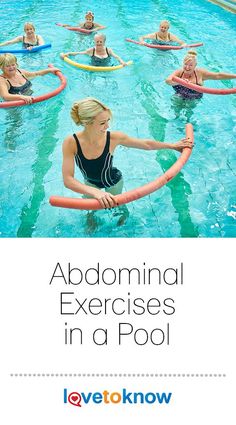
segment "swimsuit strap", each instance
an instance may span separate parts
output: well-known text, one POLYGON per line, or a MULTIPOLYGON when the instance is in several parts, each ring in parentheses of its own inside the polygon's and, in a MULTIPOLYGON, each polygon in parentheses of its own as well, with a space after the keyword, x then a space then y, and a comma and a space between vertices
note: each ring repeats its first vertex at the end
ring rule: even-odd
POLYGON ((77 152, 80 156, 83 155, 80 144, 79 140, 76 134, 74 132, 73 136, 76 142, 77 148, 77 152))
POLYGON ((17 70, 23 77, 23 79, 24 77, 26 81, 29 81, 26 77, 21 71, 22 70, 18 69, 17 70))

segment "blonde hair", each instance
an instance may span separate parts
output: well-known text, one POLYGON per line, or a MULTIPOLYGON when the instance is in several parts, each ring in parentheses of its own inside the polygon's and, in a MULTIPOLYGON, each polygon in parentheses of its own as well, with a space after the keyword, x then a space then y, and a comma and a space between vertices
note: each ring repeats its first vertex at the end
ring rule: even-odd
POLYGON ((93 122, 94 118, 100 113, 104 111, 108 111, 111 117, 112 113, 110 109, 97 99, 89 97, 75 102, 72 107, 71 112, 71 116, 74 122, 78 125, 82 125, 84 126, 93 122))
POLYGON ((2 69, 6 66, 14 64, 17 64, 17 59, 15 55, 8 53, 0 55, 0 68, 2 69))
POLYGON ((34 32, 35 31, 35 27, 32 22, 26 22, 24 25, 24 32, 28 26, 29 28, 29 26, 33 28, 34 32))
POLYGON ((190 60, 194 60, 196 63, 197 56, 197 52, 196 52, 192 50, 190 51, 188 51, 188 52, 184 58, 183 62, 185 63, 189 61, 190 60))
POLYGON ((168 20, 164 20, 160 22, 160 25, 165 24, 169 25, 168 26, 168 28, 170 28, 170 24, 168 20))

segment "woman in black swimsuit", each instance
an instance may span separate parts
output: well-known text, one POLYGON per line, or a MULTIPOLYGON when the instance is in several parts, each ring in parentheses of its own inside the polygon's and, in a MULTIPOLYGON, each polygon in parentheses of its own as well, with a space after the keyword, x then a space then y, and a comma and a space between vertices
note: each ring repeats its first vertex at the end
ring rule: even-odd
POLYGON ((114 57, 121 65, 125 66, 128 64, 127 63, 123 61, 120 57, 113 52, 111 48, 107 48, 105 45, 106 40, 106 36, 103 34, 95 34, 94 39, 95 47, 87 49, 87 50, 79 52, 72 52, 62 53, 59 55, 63 58, 72 55, 70 56, 75 56, 79 54, 84 54, 90 56, 92 59, 92 65, 97 66, 108 66, 110 57, 114 57))
POLYGON ((110 208, 116 205, 114 196, 122 192, 123 185, 122 172, 113 166, 113 155, 115 148, 119 145, 127 147, 148 150, 173 149, 180 152, 186 147, 192 148, 192 142, 185 138, 175 143, 165 143, 147 139, 141 139, 130 137, 122 132, 116 131, 108 132, 109 124, 112 114, 109 108, 94 98, 87 98, 74 103, 71 112, 71 116, 75 123, 84 127, 83 130, 67 137, 64 141, 63 146, 63 175, 64 185, 75 192, 80 193, 87 197, 93 197, 97 199, 103 208, 110 208), (75 163, 80 169, 84 178, 84 183, 79 182, 74 176, 75 170, 75 163))
POLYGON ((183 46, 187 44, 185 43, 173 34, 172 34, 168 31, 170 26, 170 22, 166 20, 162 20, 160 24, 159 29, 157 32, 144 35, 138 38, 141 43, 144 43, 144 40, 147 39, 155 40, 158 44, 168 45, 173 42, 183 46))
MULTIPOLYGON (((81 23, 78 24, 78 27, 82 29, 85 29, 91 32, 92 34, 92 32, 100 30, 106 28, 106 27, 98 23, 94 22, 94 13, 90 11, 87 11, 85 15, 85 21, 81 23)), ((72 25, 64 24, 61 26, 65 27, 69 27, 72 25)))
POLYGON ((0 46, 3 46, 18 43, 18 42, 22 42, 22 48, 25 49, 31 50, 32 48, 36 46, 42 45, 45 43, 44 42, 43 38, 39 35, 35 34, 35 29, 34 25, 30 22, 26 22, 28 23, 25 23, 24 28, 25 35, 16 37, 16 38, 7 41, 2 43, 0 43, 0 46))
POLYGON ((7 54, 0 55, 0 69, 2 70, 2 74, 0 76, 0 96, 6 101, 23 100, 27 103, 32 103, 32 91, 31 87, 32 85, 29 80, 38 76, 41 76, 58 71, 58 68, 50 68, 33 72, 18 69, 17 59, 15 56, 9 53, 5 53, 7 54))
POLYGON ((177 95, 183 99, 198 99, 202 97, 202 93, 197 92, 197 91, 187 88, 176 83, 171 79, 175 76, 184 79, 189 82, 202 86, 205 80, 224 80, 236 78, 236 74, 232 74, 221 72, 211 72, 205 69, 197 68, 197 62, 196 58, 197 54, 195 51, 189 51, 185 57, 183 63, 183 68, 175 71, 166 79, 166 83, 172 86, 175 91, 177 95))

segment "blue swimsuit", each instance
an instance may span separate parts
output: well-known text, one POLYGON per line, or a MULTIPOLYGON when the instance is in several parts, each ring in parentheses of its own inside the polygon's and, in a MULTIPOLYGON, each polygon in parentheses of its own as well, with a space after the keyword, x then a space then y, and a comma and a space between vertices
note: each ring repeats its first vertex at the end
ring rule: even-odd
MULTIPOLYGON (((198 99, 202 98, 203 94, 204 93, 200 93, 192 89, 185 87, 181 85, 174 85, 176 86, 172 86, 176 93, 176 95, 184 99, 198 99)), ((200 86, 198 83, 196 72, 194 71, 196 82, 196 84, 200 86)), ((180 77, 181 79, 182 77, 184 72, 183 71, 180 77)))
POLYGON ((110 187, 116 185, 120 181, 122 177, 122 173, 117 168, 113 167, 113 155, 111 155, 109 151, 110 145, 110 133, 111 132, 107 131, 106 139, 106 143, 104 149, 102 153, 98 158, 92 159, 88 159, 84 156, 78 139, 75 133, 73 136, 77 145, 77 152, 75 156, 75 161, 77 165, 80 169, 85 179, 90 183, 95 185, 99 188, 105 188, 110 187))

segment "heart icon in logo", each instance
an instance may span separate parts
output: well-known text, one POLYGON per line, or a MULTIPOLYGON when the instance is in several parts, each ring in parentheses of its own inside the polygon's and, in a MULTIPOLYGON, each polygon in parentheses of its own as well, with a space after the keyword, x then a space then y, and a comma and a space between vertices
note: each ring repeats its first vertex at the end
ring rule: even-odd
POLYGON ((81 396, 80 394, 76 392, 73 392, 69 394, 68 399, 69 403, 70 403, 75 406, 81 407, 81 396))

